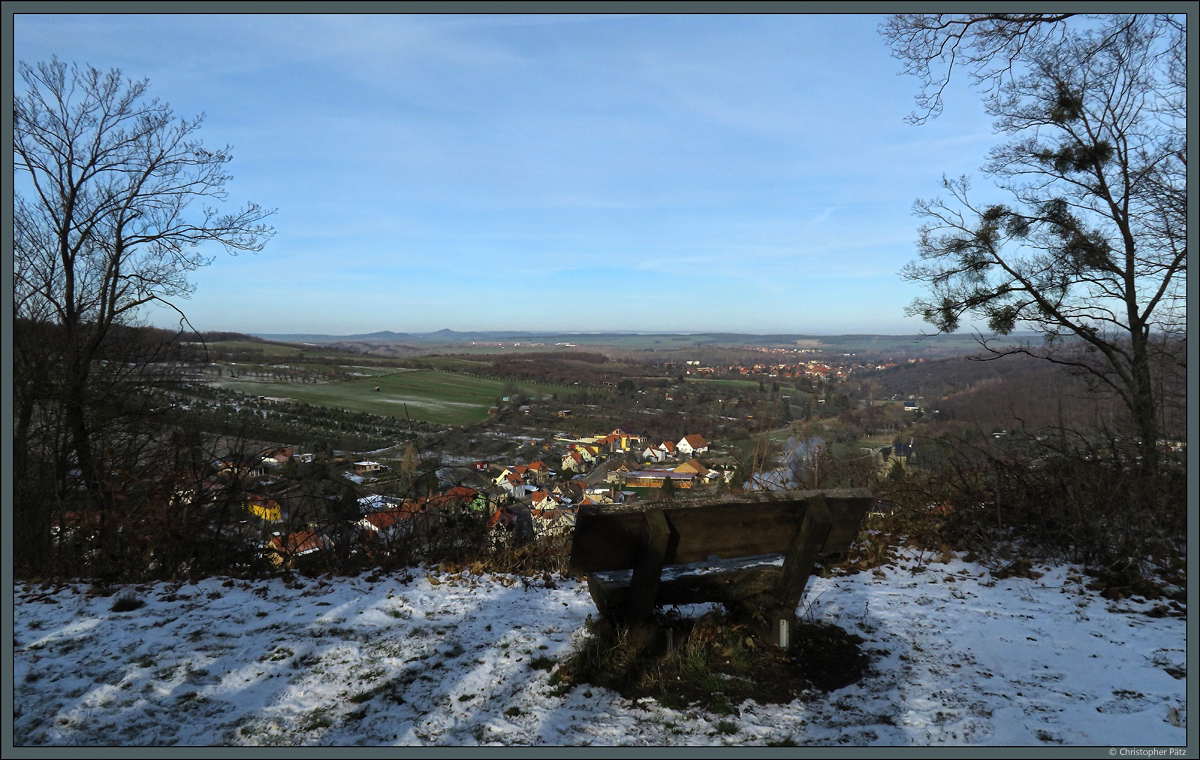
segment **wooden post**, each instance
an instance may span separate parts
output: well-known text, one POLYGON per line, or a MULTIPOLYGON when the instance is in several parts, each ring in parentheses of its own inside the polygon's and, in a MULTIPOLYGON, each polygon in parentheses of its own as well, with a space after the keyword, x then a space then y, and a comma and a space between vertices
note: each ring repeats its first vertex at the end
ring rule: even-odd
POLYGON ((805 586, 830 530, 832 521, 823 497, 818 495, 808 501, 804 518, 794 540, 785 554, 782 576, 776 594, 779 605, 767 610, 768 640, 786 648, 791 641, 796 609, 801 599, 805 586))
POLYGON ((653 612, 663 567, 665 563, 671 529, 663 511, 659 509, 649 509, 644 514, 638 544, 637 558, 633 570, 628 598, 623 617, 632 625, 640 624, 649 619, 653 612))

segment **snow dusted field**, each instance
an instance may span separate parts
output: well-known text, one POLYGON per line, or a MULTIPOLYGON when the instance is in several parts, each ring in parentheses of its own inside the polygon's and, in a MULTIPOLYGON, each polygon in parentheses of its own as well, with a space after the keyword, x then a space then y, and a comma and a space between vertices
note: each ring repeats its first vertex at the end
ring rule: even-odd
POLYGON ((594 608, 583 584, 567 578, 528 582, 516 577, 410 571, 410 577, 301 579, 248 582, 222 579, 121 588, 112 596, 89 595, 89 586, 17 586, 13 597, 14 746, 503 745, 764 745, 774 743, 835 746, 1009 745, 1130 747, 1187 745, 1185 619, 1144 615, 1157 602, 1111 602, 1084 588, 1070 567, 1039 567, 1042 577, 995 580, 985 567, 955 559, 915 573, 919 558, 910 553, 891 567, 837 578, 812 578, 801 609, 805 619, 829 621, 863 637, 875 663, 866 679, 831 693, 782 705, 741 704, 736 715, 714 715, 699 709, 666 709, 652 700, 628 701, 605 689, 582 686, 569 690, 549 685, 550 668, 568 653, 594 608), (146 603, 125 613, 110 608, 125 593, 146 603))

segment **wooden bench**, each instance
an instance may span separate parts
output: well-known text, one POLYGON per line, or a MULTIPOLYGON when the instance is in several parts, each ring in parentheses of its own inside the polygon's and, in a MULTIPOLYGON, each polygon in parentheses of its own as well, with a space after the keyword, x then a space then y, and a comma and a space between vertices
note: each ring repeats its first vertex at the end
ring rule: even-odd
POLYGON ((789 645, 795 614, 808 579, 819 558, 845 554, 858 532, 859 526, 873 499, 869 489, 839 490, 777 492, 739 496, 675 505, 665 501, 637 508, 587 506, 580 509, 575 525, 569 571, 587 577, 588 587, 602 618, 634 627, 646 625, 657 606, 719 602, 731 613, 761 622, 766 639, 785 648, 789 645))

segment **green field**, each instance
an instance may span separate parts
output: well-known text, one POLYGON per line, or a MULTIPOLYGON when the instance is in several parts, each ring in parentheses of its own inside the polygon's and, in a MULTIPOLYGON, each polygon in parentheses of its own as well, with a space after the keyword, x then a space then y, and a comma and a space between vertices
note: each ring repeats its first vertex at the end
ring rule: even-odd
MULTIPOLYGON (((407 413, 412 419, 441 424, 463 425, 477 423, 487 418, 487 409, 501 397, 505 383, 499 380, 472 377, 436 370, 409 370, 383 375, 320 384, 229 380, 217 381, 214 385, 248 394, 290 399, 316 405, 404 418, 407 413)), ((566 387, 516 383, 522 393, 536 399, 573 391, 566 387)))
POLYGON ((760 385, 760 381, 756 380, 714 379, 688 378, 685 380, 690 383, 736 388, 743 388, 757 390, 760 385))

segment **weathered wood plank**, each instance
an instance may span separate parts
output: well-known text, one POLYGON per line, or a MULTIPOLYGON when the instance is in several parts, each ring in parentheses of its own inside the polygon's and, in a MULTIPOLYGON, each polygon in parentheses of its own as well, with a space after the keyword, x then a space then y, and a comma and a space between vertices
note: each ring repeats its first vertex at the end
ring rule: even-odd
POLYGON ((628 598, 623 606, 624 616, 628 622, 636 624, 644 622, 652 615, 659 590, 662 571, 667 559, 668 544, 673 531, 661 509, 650 509, 643 513, 642 526, 638 542, 637 558, 633 566, 628 598))
POLYGON ((831 527, 821 552, 822 555, 844 556, 859 534, 863 519, 872 505, 873 498, 868 491, 867 496, 834 498, 826 496, 825 500, 831 519, 831 527))
POLYGON ((612 620, 618 617, 618 611, 624 605, 627 595, 628 583, 622 583, 619 587, 605 582, 597 574, 588 574, 587 579, 588 590, 596 606, 601 618, 612 620))
POLYGON ((785 556, 782 576, 777 594, 780 604, 791 609, 792 615, 802 596, 804 588, 829 533, 832 521, 824 499, 819 495, 807 501, 807 509, 799 530, 785 556))
MULTIPOLYGON (((665 516, 679 538, 671 562, 676 563, 695 562, 714 554, 723 558, 758 554, 783 552, 797 528, 804 506, 800 501, 758 505, 723 505, 680 510, 664 510, 665 516)), ((636 558, 637 538, 642 516, 637 513, 585 513, 581 511, 577 519, 572 557, 572 569, 579 572, 591 572, 632 567, 636 558)))
MULTIPOLYGON (((731 497, 698 506, 684 506, 662 510, 679 538, 668 562, 695 562, 714 554, 724 557, 786 552, 802 518, 806 500, 823 492, 788 492, 770 497, 731 497)), ((578 515, 570 564, 571 572, 579 574, 632 567, 642 518, 641 512, 607 508, 582 509, 578 515)), ((833 522, 821 553, 844 553, 857 534, 861 521, 871 502, 870 492, 865 489, 845 489, 825 492, 825 500, 833 522)))

